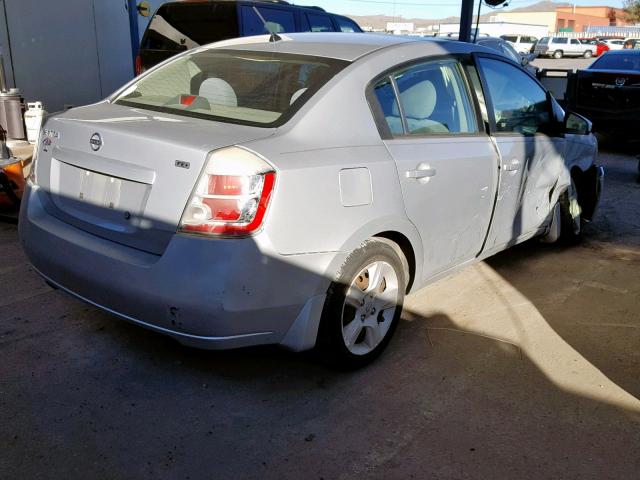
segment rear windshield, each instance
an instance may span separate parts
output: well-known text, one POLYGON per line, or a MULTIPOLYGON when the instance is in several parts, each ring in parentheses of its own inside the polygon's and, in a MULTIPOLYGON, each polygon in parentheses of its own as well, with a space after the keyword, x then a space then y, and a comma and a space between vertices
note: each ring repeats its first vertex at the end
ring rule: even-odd
POLYGON ((235 3, 203 3, 167 4, 160 7, 150 23, 143 39, 141 48, 155 50, 168 50, 174 52, 184 51, 188 49, 226 39, 238 37, 240 35, 238 27, 237 9, 235 3))
POLYGON ((267 127, 274 127, 282 124, 338 72, 347 66, 348 62, 339 60, 274 52, 258 52, 206 49, 184 55, 142 77, 117 97, 114 103, 168 113, 226 122, 267 127))
POLYGON ((548 44, 549 40, 549 38, 548 37, 544 37, 539 40, 538 44, 543 45, 544 45, 548 44))
POLYGON ((616 70, 633 71, 640 71, 640 55, 636 54, 605 54, 591 65, 590 69, 616 70))

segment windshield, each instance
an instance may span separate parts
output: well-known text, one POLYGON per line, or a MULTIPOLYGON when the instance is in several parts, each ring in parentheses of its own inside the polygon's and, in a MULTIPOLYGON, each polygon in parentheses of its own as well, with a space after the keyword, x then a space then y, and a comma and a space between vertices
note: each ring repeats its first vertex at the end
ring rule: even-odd
POLYGON ((253 52, 207 49, 187 54, 142 77, 117 97, 115 103, 123 105, 188 116, 240 124, 275 127, 281 125, 339 71, 346 67, 348 62, 331 59, 273 52, 253 52))
POLYGON ((539 40, 538 44, 543 45, 544 45, 548 44, 549 40, 549 38, 548 37, 544 37, 539 40))
POLYGON ((616 70, 633 71, 640 71, 640 55, 636 54, 605 54, 591 65, 590 69, 616 70))

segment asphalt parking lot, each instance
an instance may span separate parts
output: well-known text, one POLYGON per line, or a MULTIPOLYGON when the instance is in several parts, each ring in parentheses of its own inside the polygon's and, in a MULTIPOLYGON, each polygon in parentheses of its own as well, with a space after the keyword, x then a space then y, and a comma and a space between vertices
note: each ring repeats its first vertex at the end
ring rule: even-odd
POLYGON ((554 69, 582 69, 586 68, 596 60, 595 58, 586 59, 582 58, 571 58, 565 57, 560 59, 546 58, 539 58, 534 59, 532 63, 539 68, 554 69))

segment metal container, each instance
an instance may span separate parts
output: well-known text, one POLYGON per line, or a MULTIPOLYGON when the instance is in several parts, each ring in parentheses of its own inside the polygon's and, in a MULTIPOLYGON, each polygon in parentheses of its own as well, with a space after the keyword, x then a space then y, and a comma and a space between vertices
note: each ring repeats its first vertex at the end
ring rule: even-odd
POLYGON ((0 125, 6 132, 7 139, 12 140, 24 140, 26 137, 25 133, 24 114, 24 104, 19 89, 13 88, 6 92, 0 92, 0 125))

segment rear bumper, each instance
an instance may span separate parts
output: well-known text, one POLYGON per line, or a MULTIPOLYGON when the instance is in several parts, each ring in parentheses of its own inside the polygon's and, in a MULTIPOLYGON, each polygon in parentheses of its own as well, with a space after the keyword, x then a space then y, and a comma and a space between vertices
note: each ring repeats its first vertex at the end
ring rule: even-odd
POLYGON ((215 240, 179 235, 174 236, 163 255, 154 255, 109 241, 71 226, 48 214, 42 207, 37 190, 28 188, 24 198, 19 226, 21 240, 26 253, 35 268, 47 281, 78 298, 128 321, 170 336, 186 345, 211 349, 235 348, 253 345, 281 343, 287 336, 287 345, 300 345, 288 332, 310 299, 325 294, 332 277, 332 266, 340 263, 341 254, 333 253, 282 256, 274 252, 267 238, 215 240))

